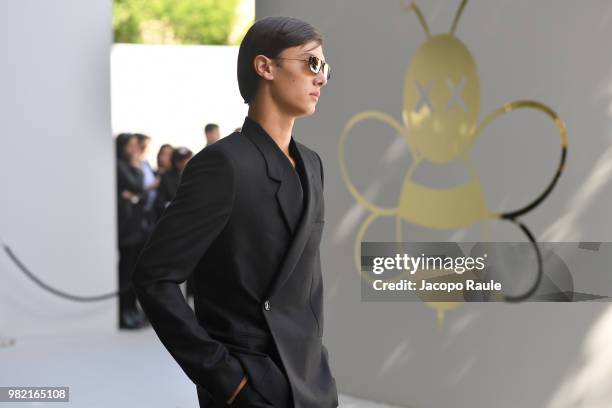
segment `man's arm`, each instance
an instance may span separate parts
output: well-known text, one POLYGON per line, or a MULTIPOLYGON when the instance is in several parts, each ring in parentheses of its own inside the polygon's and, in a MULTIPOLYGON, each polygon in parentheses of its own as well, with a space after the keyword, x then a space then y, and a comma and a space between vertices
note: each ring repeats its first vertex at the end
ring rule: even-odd
POLYGON ((316 151, 315 153, 318 159, 320 168, 321 180, 322 190, 324 187, 324 173, 322 161, 318 153, 316 151))
POLYGON ((139 256, 134 270, 133 283, 140 303, 162 343, 192 381, 208 390, 216 401, 232 401, 243 382, 245 373, 239 361, 229 353, 224 344, 211 338, 198 321, 178 286, 187 279, 210 245, 224 228, 230 215, 234 199, 234 173, 228 158, 220 150, 208 148, 194 156, 183 171, 182 178, 174 199, 165 210, 139 256))
POLYGON ((118 191, 122 191, 127 190, 135 194, 140 194, 144 191, 143 188, 143 178, 142 171, 138 168, 131 167, 128 163, 121 159, 117 159, 117 183, 118 191))

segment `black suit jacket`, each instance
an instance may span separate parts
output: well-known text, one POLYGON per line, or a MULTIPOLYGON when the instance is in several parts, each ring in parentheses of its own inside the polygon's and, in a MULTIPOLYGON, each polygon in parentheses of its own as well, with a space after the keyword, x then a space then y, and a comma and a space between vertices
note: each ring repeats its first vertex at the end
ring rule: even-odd
POLYGON ((161 176, 159 187, 157 189, 157 193, 153 207, 154 214, 155 218, 159 218, 163 212, 166 206, 174 197, 180 181, 181 174, 176 169, 170 169, 161 176))
POLYGON ((136 167, 132 167, 128 162, 121 158, 117 158, 117 169, 116 179, 117 193, 117 210, 118 232, 118 243, 119 247, 125 247, 142 245, 146 238, 146 232, 143 224, 144 210, 143 206, 144 202, 144 197, 143 174, 141 169, 136 167), (124 191, 128 191, 134 194, 140 195, 140 199, 136 204, 122 197, 124 191))
POLYGON ((302 216, 294 232, 287 217, 291 206, 298 204, 286 185, 288 160, 270 136, 253 120, 246 118, 241 133, 234 133, 203 149, 188 162, 175 197, 162 215, 139 257, 133 279, 138 298, 160 340, 197 387, 201 407, 223 407, 245 374, 251 386, 277 408, 333 408, 338 406, 336 383, 330 370, 327 351, 322 343, 323 327, 323 292, 319 248, 324 225, 323 170, 319 155, 292 139, 291 143, 303 162, 305 177, 302 216), (195 316, 177 285, 193 273, 195 278, 195 316))

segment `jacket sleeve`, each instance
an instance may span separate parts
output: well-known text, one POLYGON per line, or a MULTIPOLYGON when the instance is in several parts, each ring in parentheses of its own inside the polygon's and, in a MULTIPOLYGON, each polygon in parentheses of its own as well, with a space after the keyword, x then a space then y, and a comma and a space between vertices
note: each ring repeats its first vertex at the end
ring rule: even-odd
POLYGON ((316 155, 319 163, 320 169, 321 181, 322 189, 324 189, 324 173, 322 161, 318 153, 315 152, 316 155))
POLYGON ((171 197, 169 197, 168 189, 168 173, 164 173, 161 177, 159 186, 157 190, 157 194, 155 198, 154 205, 153 204, 156 219, 159 219, 165 208, 166 202, 171 201, 171 197))
POLYGON ((122 159, 118 159, 117 164, 117 185, 120 194, 124 190, 130 191, 136 194, 140 194, 144 192, 143 179, 143 175, 141 170, 137 168, 132 167, 122 159))
POLYGON ((232 395, 245 373, 239 361, 229 353, 224 344, 211 338, 205 328, 201 326, 179 287, 190 275, 207 249, 224 228, 231 213, 234 197, 234 176, 230 160, 221 150, 208 148, 202 150, 188 162, 175 196, 159 220, 138 258, 133 275, 133 284, 141 305, 162 343, 192 381, 209 391, 215 400, 225 403, 232 395))

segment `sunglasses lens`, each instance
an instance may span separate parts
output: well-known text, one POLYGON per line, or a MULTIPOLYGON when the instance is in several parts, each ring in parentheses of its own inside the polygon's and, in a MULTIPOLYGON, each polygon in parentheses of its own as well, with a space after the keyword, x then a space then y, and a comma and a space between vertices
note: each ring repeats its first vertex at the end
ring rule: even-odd
POLYGON ((309 61, 309 66, 311 71, 316 74, 320 71, 322 63, 320 59, 314 56, 310 56, 309 61))
POLYGON ((328 81, 329 80, 331 75, 330 72, 330 68, 329 64, 326 63, 323 69, 323 72, 328 81))

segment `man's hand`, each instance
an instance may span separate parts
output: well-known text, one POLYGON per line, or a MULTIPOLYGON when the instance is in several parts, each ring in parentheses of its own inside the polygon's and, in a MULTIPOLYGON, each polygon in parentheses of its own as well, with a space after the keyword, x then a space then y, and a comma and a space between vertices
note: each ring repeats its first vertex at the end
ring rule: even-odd
POLYGON ((245 386, 247 382, 247 378, 248 377, 244 376, 239 384, 237 388, 234 392, 231 397, 227 402, 228 404, 232 404, 235 399, 244 386, 245 386))
POLYGON ((136 204, 139 202, 140 198, 141 197, 137 194, 133 193, 132 192, 128 190, 124 190, 121 195, 123 199, 124 199, 131 202, 131 203, 136 204))

